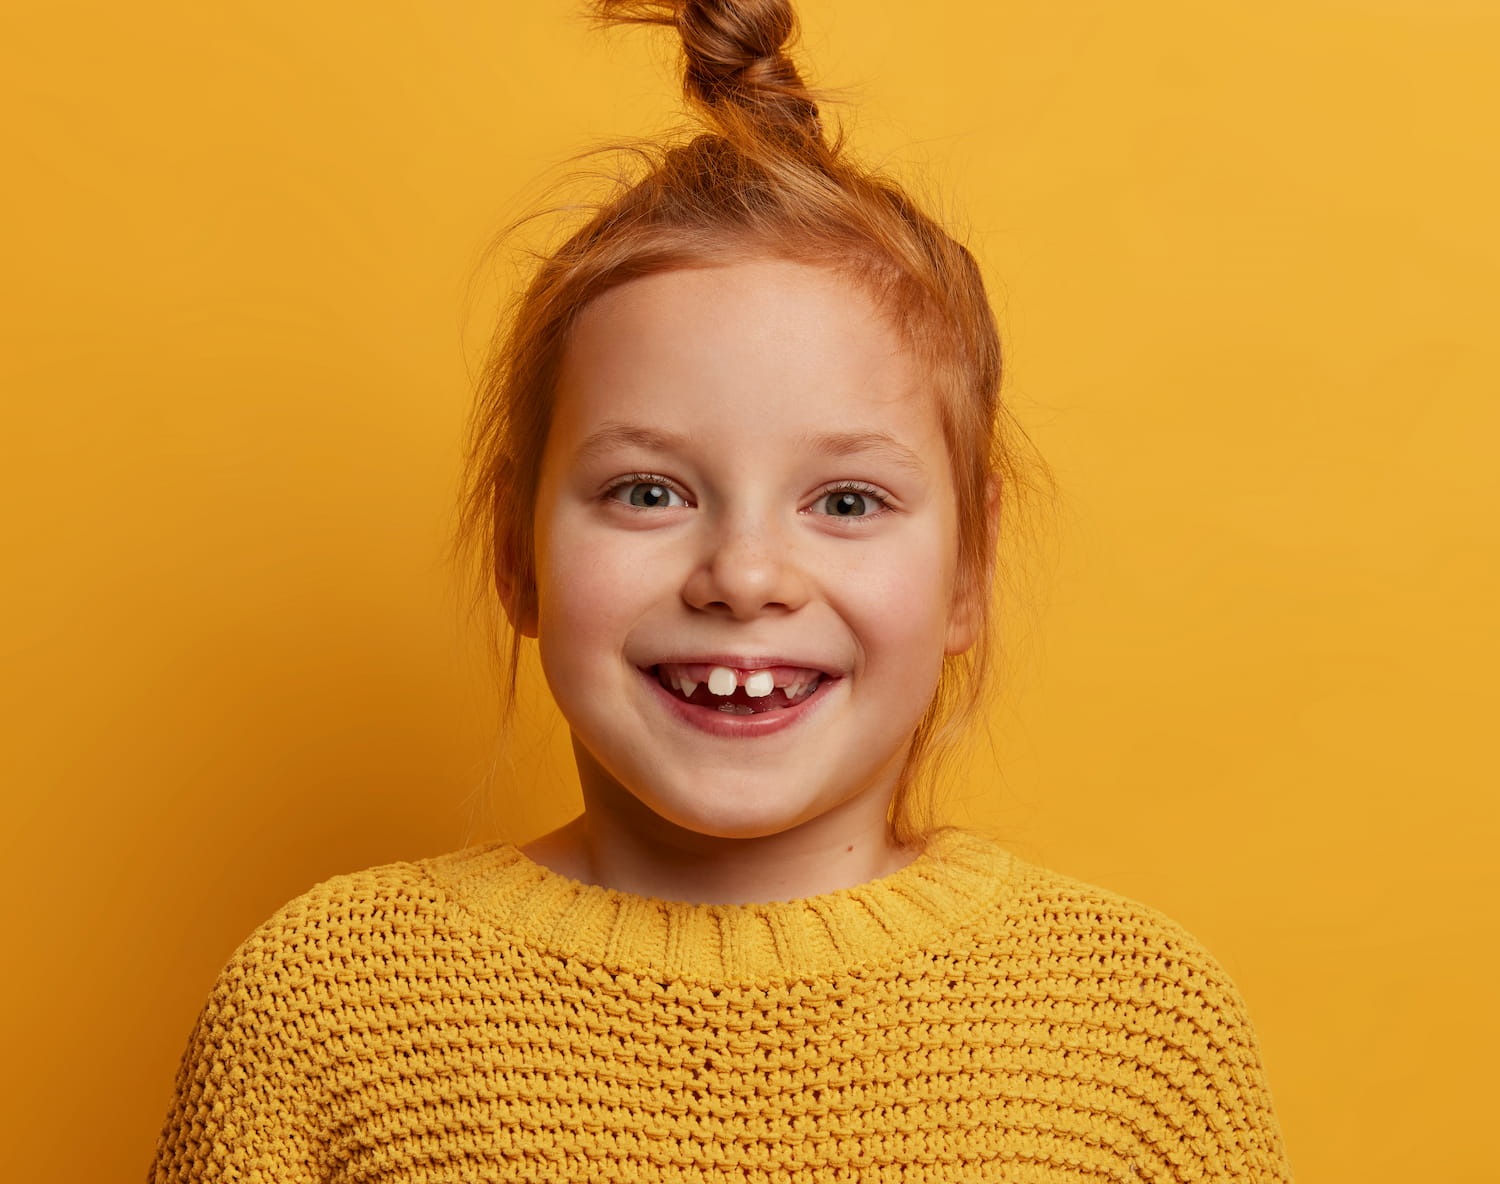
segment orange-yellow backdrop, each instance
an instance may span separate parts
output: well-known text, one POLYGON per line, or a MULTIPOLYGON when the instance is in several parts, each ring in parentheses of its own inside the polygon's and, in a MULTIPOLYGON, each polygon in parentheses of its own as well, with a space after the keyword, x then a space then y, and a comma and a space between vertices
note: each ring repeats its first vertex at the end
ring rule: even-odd
MULTIPOLYGON (((861 149, 944 193, 990 273, 1009 347, 1009 389, 1060 484, 1013 627, 1012 685, 958 797, 1027 856, 1149 902, 1181 919, 1221 957, 1248 997, 1294 1164, 1304 1181, 1472 1180, 1493 1170, 1495 1023, 1495 710, 1500 247, 1492 58, 1500 11, 1477 0, 1268 0, 1254 5, 808 0, 806 51, 823 82, 852 88, 861 149)), ((236 943, 283 900, 336 872, 553 826, 575 808, 558 734, 538 709, 522 737, 496 748, 486 673, 443 556, 474 349, 499 271, 475 270, 488 236, 532 198, 543 170, 601 138, 649 132, 671 118, 676 97, 665 43, 648 33, 599 36, 568 2, 118 4, 84 0, 7 14, 0 67, 6 120, 4 386, 5 1102, 7 1175, 16 1180, 132 1179, 144 1174, 181 1047, 205 991, 236 943)))

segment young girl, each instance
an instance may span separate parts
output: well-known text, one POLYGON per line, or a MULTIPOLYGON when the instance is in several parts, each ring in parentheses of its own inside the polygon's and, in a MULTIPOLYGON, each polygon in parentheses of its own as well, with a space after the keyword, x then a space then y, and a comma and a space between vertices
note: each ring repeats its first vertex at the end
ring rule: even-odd
POLYGON ((922 824, 920 791, 943 736, 972 711, 982 681, 995 529, 1016 471, 1001 430, 997 333, 974 260, 900 191, 842 156, 786 54, 794 19, 785 0, 600 0, 606 20, 674 25, 685 47, 687 91, 709 128, 670 149, 541 265, 499 346, 478 406, 466 528, 482 537, 515 639, 536 638, 548 683, 572 731, 585 813, 522 850, 502 843, 332 879, 288 905, 243 945, 225 969, 192 1034, 155 1163, 156 1181, 1085 1181, 1287 1180, 1289 1175, 1245 1010, 1221 967, 1175 924, 1137 904, 1022 862, 984 835, 922 824))

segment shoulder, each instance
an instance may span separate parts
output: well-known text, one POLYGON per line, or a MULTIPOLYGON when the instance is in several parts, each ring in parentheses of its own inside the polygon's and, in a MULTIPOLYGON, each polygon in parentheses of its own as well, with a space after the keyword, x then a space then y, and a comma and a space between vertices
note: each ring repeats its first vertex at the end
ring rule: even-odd
POLYGON ((1284 1180, 1290 1176, 1251 1018, 1237 987, 1219 960, 1188 929, 1157 909, 1120 894, 1015 858, 1002 901, 980 921, 973 946, 988 967, 991 1006, 1015 1022, 1019 1040, 1039 1049, 1038 1057, 1060 1056, 1126 1097, 1144 1138, 1164 1146, 1176 1139, 1216 1179, 1284 1180))
POLYGON ((470 957, 477 943, 461 909, 457 910, 430 871, 435 864, 464 857, 459 853, 433 861, 391 863, 326 879, 287 902, 244 939, 225 964, 198 1015, 179 1066, 175 1095, 159 1141, 156 1179, 242 1179, 309 1180, 325 1178, 315 1167, 327 1143, 324 1125, 330 1094, 350 1088, 349 1072, 359 1073, 418 999, 441 994, 446 985, 463 977, 449 973, 443 960, 470 957))
POLYGON ((1126 1014, 1113 1005, 1128 1002, 1132 1023, 1150 1014, 1152 1026, 1170 1021, 1213 1030, 1230 1039, 1229 1028, 1248 1030, 1249 1022, 1241 996, 1225 967, 1191 932, 1163 911, 1112 890, 1045 868, 1014 854, 999 836, 980 830, 950 827, 938 850, 952 864, 951 876, 972 875, 975 883, 968 899, 984 903, 952 932, 944 956, 969 964, 970 972, 1004 992, 1043 993, 1053 1001, 1070 1001, 1109 1021, 1126 1014))
POLYGON ((1047 1023, 1085 1044, 1111 1047, 1116 1054, 1191 1089, 1214 1079, 1233 1093, 1253 1088, 1249 1079, 1260 1074, 1258 1050, 1248 1009, 1234 980, 1217 957, 1185 927, 1160 910, 1119 893, 1011 856, 1005 892, 969 931, 967 955, 979 960, 1005 1006, 1041 1007, 1047 1023))
POLYGON ((1233 993, 1231 978, 1218 960, 1189 930, 1161 910, 1119 893, 1037 865, 1015 857, 1005 906, 990 922, 1009 938, 1044 962, 1097 976, 1218 986, 1233 993))
POLYGON ((1012 941, 1035 973, 1060 985, 1106 1000, 1130 1000, 1134 1020, 1169 1038, 1180 1051, 1212 1057, 1225 1053, 1250 1056, 1253 1043, 1249 1014, 1238 987, 1220 960, 1189 930, 1161 910, 1110 890, 1018 859, 1007 923, 1012 941))
POLYGON ((391 924, 420 914, 435 902, 427 877, 418 862, 402 861, 336 875, 310 887, 281 906, 247 937, 237 955, 246 960, 297 949, 319 941, 355 939, 386 932, 391 924))
POLYGON ((334 876, 316 884, 283 904, 241 942, 221 971, 216 994, 260 995, 313 990, 319 997, 331 991, 345 994, 400 974, 403 965, 428 959, 435 950, 452 951, 469 942, 471 926, 449 891, 433 874, 434 869, 460 863, 478 848, 428 859, 394 862, 334 876))

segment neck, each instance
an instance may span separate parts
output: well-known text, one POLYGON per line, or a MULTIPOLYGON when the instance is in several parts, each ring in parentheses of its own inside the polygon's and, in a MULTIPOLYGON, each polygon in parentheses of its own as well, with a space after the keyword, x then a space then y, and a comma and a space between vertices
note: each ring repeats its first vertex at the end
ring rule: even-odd
POLYGON ((861 797, 781 832, 753 838, 728 838, 688 831, 653 813, 630 795, 591 795, 585 782, 585 812, 566 825, 525 846, 522 852, 535 862, 578 881, 644 897, 700 904, 732 905, 804 899, 862 885, 894 873, 911 862, 919 852, 894 844, 886 817, 889 796, 861 797))

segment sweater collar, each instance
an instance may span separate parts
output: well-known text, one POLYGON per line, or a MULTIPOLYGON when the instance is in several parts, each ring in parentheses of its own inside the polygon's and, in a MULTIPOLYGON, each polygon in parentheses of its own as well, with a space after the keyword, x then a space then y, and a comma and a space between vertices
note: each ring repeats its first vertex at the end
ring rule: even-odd
POLYGON ((892 874, 859 886, 799 900, 737 905, 715 905, 665 901, 581 883, 534 862, 509 843, 497 843, 423 861, 425 871, 459 903, 493 929, 537 953, 655 979, 752 983, 817 976, 885 962, 940 943, 944 935, 995 904, 1006 890, 1016 860, 991 837, 951 826, 936 831, 917 859, 892 874))

